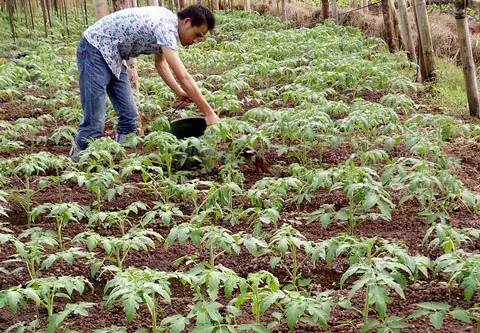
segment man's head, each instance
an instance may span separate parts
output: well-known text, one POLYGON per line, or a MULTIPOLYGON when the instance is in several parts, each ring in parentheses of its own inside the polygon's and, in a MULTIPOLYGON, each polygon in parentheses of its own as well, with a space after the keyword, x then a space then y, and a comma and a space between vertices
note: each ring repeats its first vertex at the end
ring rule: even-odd
POLYGON ((215 19, 213 13, 207 8, 201 5, 192 5, 177 13, 179 23, 178 24, 178 29, 180 41, 183 46, 188 46, 202 40, 205 35, 215 27, 215 19))

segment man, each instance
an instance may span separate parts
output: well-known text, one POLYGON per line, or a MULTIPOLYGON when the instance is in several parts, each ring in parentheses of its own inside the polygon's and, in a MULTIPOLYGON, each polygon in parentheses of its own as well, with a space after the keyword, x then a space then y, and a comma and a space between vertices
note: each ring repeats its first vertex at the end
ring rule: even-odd
POLYGON ((118 143, 125 143, 126 136, 130 133, 136 133, 138 113, 134 100, 127 72, 126 60, 141 54, 155 54, 155 66, 161 77, 180 99, 193 101, 204 115, 208 125, 221 121, 200 91, 195 81, 187 71, 177 52, 177 39, 186 47, 202 40, 207 33, 215 27, 215 18, 208 8, 200 5, 193 5, 175 14, 163 7, 148 7, 130 8, 118 11, 102 18, 84 32, 77 50, 77 63, 80 74, 80 90, 83 118, 70 153, 72 160, 78 161, 80 152, 87 147, 89 139, 101 137, 103 133, 106 113, 105 94, 107 93, 118 116, 117 139, 118 143))

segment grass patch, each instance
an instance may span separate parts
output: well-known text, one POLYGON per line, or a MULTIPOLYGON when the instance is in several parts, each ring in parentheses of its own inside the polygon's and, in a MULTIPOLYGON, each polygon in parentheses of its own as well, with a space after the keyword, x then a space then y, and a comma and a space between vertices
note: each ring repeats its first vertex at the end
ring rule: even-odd
POLYGON ((469 113, 466 93, 463 73, 462 68, 457 65, 453 60, 444 58, 437 58, 435 59, 437 70, 437 79, 435 83, 432 83, 431 90, 431 94, 429 97, 429 102, 433 105, 443 108, 446 114, 460 116, 468 117, 469 113))

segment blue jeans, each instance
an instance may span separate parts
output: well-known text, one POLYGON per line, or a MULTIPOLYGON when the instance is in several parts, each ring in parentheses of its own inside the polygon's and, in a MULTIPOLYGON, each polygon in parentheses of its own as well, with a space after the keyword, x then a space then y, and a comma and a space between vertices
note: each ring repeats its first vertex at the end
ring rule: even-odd
POLYGON ((83 150, 88 146, 88 139, 102 137, 104 132, 106 113, 105 93, 107 93, 118 116, 117 135, 135 133, 137 128, 138 113, 128 75, 126 65, 122 67, 120 78, 115 76, 105 61, 101 53, 82 36, 77 51, 77 63, 80 75, 80 94, 83 113, 83 119, 80 124, 80 128, 75 139, 76 144, 83 150))

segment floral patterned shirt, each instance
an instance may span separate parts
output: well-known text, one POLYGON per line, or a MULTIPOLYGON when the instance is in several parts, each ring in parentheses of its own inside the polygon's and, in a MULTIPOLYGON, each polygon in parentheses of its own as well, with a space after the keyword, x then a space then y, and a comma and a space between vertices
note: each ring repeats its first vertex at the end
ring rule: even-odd
POLYGON ((123 61, 141 54, 161 53, 161 47, 164 46, 177 50, 178 28, 177 15, 165 8, 156 6, 147 7, 129 8, 115 12, 102 18, 84 32, 84 36, 88 42, 100 51, 103 57, 115 76, 119 79, 122 68, 123 61))

